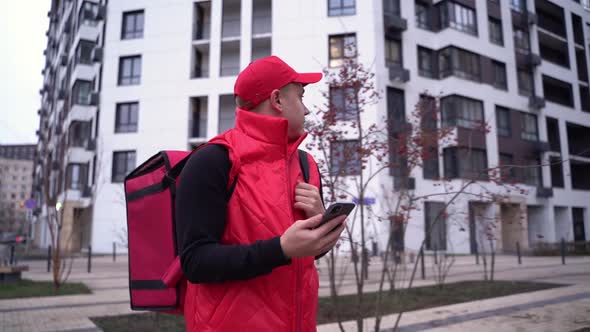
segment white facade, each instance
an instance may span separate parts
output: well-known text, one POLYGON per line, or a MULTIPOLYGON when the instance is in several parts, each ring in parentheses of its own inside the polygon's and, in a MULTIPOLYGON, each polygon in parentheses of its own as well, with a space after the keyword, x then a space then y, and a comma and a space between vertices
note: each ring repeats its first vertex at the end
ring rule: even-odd
MULTIPOLYGON (((530 110, 528 97, 519 96, 509 0, 500 2, 504 41, 503 47, 489 42, 487 0, 475 0, 478 35, 474 36, 449 28, 434 32, 419 28, 416 23, 414 1, 400 1, 401 17, 407 20, 407 28, 401 32, 403 67, 411 72, 408 82, 391 81, 385 59, 383 0, 356 1, 354 16, 327 16, 328 1, 309 0, 287 1, 222 0, 202 1, 168 0, 138 0, 134 1, 109 1, 106 5, 105 28, 92 33, 104 34, 104 54, 100 69, 100 94, 98 124, 96 134, 96 171, 94 175, 94 199, 92 212, 91 241, 94 252, 108 252, 126 230, 123 184, 112 181, 113 153, 124 151, 135 151, 135 167, 160 150, 185 150, 214 136, 231 121, 231 99, 236 74, 222 75, 244 69, 253 59, 272 54, 279 56, 300 72, 320 71, 329 64, 329 35, 356 33, 358 60, 376 72, 376 84, 384 99, 364 112, 367 123, 383 121, 387 116, 387 86, 403 90, 407 116, 426 89, 434 95, 460 94, 483 102, 484 118, 492 126, 486 137, 488 167, 496 167, 499 161, 495 106, 499 105, 525 112, 534 112, 538 117, 538 138, 543 142, 549 140, 544 117, 549 116, 559 120, 562 159, 569 160, 566 122, 590 126, 590 114, 581 110, 571 18, 571 12, 581 16, 586 38, 590 38, 586 23, 590 21, 590 13, 575 1, 558 1, 565 12, 570 62, 569 69, 544 61, 534 70, 536 95, 543 96, 542 73, 573 84, 574 108, 547 101, 546 106, 538 111, 530 110), (418 75, 418 45, 438 51, 449 44, 506 63, 508 91, 453 76, 435 80, 418 75), (116 133, 116 104, 138 102, 138 119, 136 132, 116 133), (119 85, 120 57, 139 56, 141 60, 140 83, 136 85, 119 85), (122 39, 124 13, 143 11, 143 32, 140 38, 122 39), (196 51, 200 52, 202 77, 198 75, 196 51), (197 38, 199 18, 205 22, 197 38), (196 118, 191 115, 196 108, 203 110, 196 118), (198 135, 192 127, 200 120, 198 135)), ((564 189, 554 188, 552 198, 537 198, 532 186, 528 195, 513 195, 511 202, 519 205, 517 210, 527 212, 521 246, 537 241, 555 242, 562 238, 573 241, 572 207, 584 208, 585 237, 590 240, 590 190, 572 190, 569 163, 563 163, 564 189)), ((454 217, 446 222, 447 251, 470 253, 470 224, 465 218, 454 217)), ((417 250, 425 236, 423 207, 412 213, 405 240, 407 250, 417 250)), ((383 187, 392 189, 393 179, 386 171, 369 188, 370 196, 377 198, 377 212, 385 207, 383 187)), ((441 192, 443 188, 431 180, 424 180, 421 168, 413 172, 416 196, 441 192)), ((310 109, 323 103, 320 91, 329 89, 321 82, 307 88, 304 101, 310 109)), ((384 247, 388 227, 383 223, 369 233, 379 239, 379 249, 384 247)), ((484 215, 494 219, 509 213, 496 204, 485 207, 484 215)), ((531 51, 539 55, 538 26, 533 24, 530 29, 531 51)), ((468 216, 468 196, 463 196, 452 208, 468 216)), ((551 187, 550 166, 543 166, 542 187, 551 187)), ((497 229, 498 240, 512 226, 497 229)), ((510 250, 511 244, 495 244, 500 249, 510 250)), ((442 157, 439 163, 439 174, 445 174, 442 157)), ((546 165, 551 151, 540 155, 546 165)), ((535 1, 528 1, 529 12, 535 8, 535 1)), ((459 187, 463 180, 452 180, 452 186, 459 187)), ((492 183, 482 182, 483 186, 492 191, 492 183)), ((468 189, 476 195, 479 188, 468 189)))

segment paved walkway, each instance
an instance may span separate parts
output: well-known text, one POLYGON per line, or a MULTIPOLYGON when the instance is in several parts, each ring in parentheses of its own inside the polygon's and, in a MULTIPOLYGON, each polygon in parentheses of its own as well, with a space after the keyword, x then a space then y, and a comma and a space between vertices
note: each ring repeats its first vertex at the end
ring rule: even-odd
MULTIPOLYGON (((570 331, 590 325, 590 257, 572 257, 567 259, 567 265, 562 265, 559 257, 523 257, 523 265, 518 265, 516 258, 511 256, 498 256, 496 265, 496 279, 553 282, 571 285, 542 291, 404 313, 401 323, 401 331, 407 332, 420 331, 470 331, 475 329, 479 332, 492 331, 570 331)), ((129 314, 127 275, 127 261, 125 256, 121 256, 113 263, 111 257, 93 257, 92 273, 86 273, 86 260, 81 259, 76 261, 69 281, 82 281, 92 289, 94 294, 9 300, 0 300, 0 331, 67 331, 72 332, 99 331, 88 317, 129 314)), ((482 278, 482 265, 475 265, 473 256, 457 257, 448 277, 448 282, 463 280, 477 280, 482 278)), ((336 268, 340 273, 341 284, 339 293, 355 293, 353 267, 342 265, 336 268)), ((46 263, 42 261, 30 261, 30 272, 24 273, 24 277, 36 280, 51 280, 50 274, 46 272, 46 263)), ((381 263, 373 259, 370 269, 367 290, 376 289, 381 263)), ((426 280, 421 280, 419 268, 414 286, 433 284, 433 262, 426 258, 426 280)), ((320 295, 328 295, 327 266, 320 265, 320 295)), ((396 315, 384 317, 381 327, 385 332, 393 327, 396 315)), ((317 327, 319 332, 341 331, 336 324, 328 324, 317 327)), ((345 331, 356 331, 356 322, 346 322, 345 331)), ((373 319, 367 319, 367 331, 373 330, 373 319)), ((412 267, 408 265, 406 272, 408 276, 412 267)))

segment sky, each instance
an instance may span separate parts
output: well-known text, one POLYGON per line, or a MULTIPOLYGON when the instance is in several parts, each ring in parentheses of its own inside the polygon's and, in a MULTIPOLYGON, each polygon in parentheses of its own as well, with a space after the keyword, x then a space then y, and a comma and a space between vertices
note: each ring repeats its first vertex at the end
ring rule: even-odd
POLYGON ((37 143, 37 138, 35 134, 39 120, 37 111, 40 107, 40 96, 38 92, 42 85, 43 78, 41 74, 44 64, 44 58, 43 54, 47 41, 45 34, 49 21, 47 14, 52 0, 24 0, 14 1, 0 0, 0 106, 0 144, 37 143))

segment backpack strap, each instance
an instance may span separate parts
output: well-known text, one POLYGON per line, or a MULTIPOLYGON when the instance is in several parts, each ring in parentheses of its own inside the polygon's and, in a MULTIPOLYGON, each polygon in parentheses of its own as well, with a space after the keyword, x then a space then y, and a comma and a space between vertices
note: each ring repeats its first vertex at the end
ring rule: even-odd
POLYGON ((306 152, 302 150, 298 150, 300 166, 303 174, 304 182, 309 183, 310 176, 309 167, 309 161, 306 152))

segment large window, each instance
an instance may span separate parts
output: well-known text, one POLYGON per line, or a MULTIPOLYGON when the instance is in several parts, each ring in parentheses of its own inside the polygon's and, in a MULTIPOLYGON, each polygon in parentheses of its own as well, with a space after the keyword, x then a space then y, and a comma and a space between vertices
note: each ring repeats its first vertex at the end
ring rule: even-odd
POLYGON ((489 17, 488 20, 489 37, 490 41, 491 42, 498 45, 503 46, 503 40, 502 23, 500 20, 489 17))
POLYGON ((85 105, 90 105, 90 95, 92 91, 92 82, 88 81, 77 80, 74 85, 73 89, 72 104, 85 105))
POLYGON ((445 208, 445 204, 441 202, 425 202, 425 228, 425 242, 426 250, 438 250, 442 251, 446 250, 446 237, 447 239, 446 219, 444 210, 445 208))
POLYGON ((530 159, 525 161, 524 168, 523 167, 524 183, 526 184, 537 187, 541 186, 541 174, 540 159, 530 159))
POLYGON ((80 40, 77 47, 76 48, 75 59, 75 63, 78 64, 88 64, 88 65, 92 64, 92 51, 95 47, 95 43, 90 41, 84 40, 80 40))
POLYGON ((69 164, 67 170, 66 185, 68 189, 79 190, 83 189, 84 184, 85 186, 87 175, 87 165, 79 164, 69 164))
POLYGON ((433 54, 432 50, 418 46, 418 63, 419 75, 425 77, 434 78, 433 61, 433 54))
POLYGON ((428 7, 422 3, 416 2, 415 5, 415 15, 416 23, 417 27, 425 29, 430 29, 430 23, 428 19, 428 7))
POLYGON ((343 88, 341 87, 330 87, 330 101, 335 113, 336 120, 341 120, 345 121, 356 120, 358 111, 358 106, 357 95, 354 88, 350 87, 343 88))
POLYGON ((496 106, 496 113, 497 133, 499 136, 510 137, 511 135, 511 129, 510 110, 507 108, 496 106))
POLYGON ((123 22, 122 26, 121 39, 134 39, 143 37, 144 23, 144 12, 142 9, 137 11, 127 12, 123 13, 123 22))
POLYGON ((347 141, 340 141, 332 142, 330 149, 331 168, 330 171, 332 175, 346 176, 347 175, 360 175, 361 171, 361 162, 359 154, 359 142, 354 140, 349 140, 347 141))
POLYGON ((119 61, 119 65, 118 82, 119 85, 136 85, 140 84, 141 74, 141 56, 131 56, 127 57, 121 57, 119 61))
POLYGON ((528 54, 530 49, 530 41, 529 34, 528 32, 521 29, 515 28, 514 29, 513 35, 514 37, 514 46, 517 52, 528 54))
POLYGON ((441 17, 441 23, 443 27, 449 27, 468 34, 477 35, 477 23, 476 19, 475 10, 453 2, 449 1, 443 5, 440 9, 441 17))
POLYGON ((439 52, 439 75, 441 79, 452 75, 466 79, 480 82, 480 60, 479 55, 460 49, 452 47, 448 47, 439 52))
POLYGON ((524 70, 518 70, 517 73, 517 78, 518 88, 519 94, 526 96, 530 96, 533 95, 534 90, 533 92, 534 87, 533 82, 533 78, 532 74, 528 71, 524 70))
POLYGON ((383 0, 383 9, 384 13, 396 16, 400 16, 400 0, 383 0))
POLYGON ((506 180, 510 181, 515 180, 516 176, 516 170, 513 157, 511 154, 499 153, 500 168, 501 166, 500 171, 502 179, 502 180, 506 180))
POLYGON ((84 1, 79 12, 78 17, 78 28, 82 24, 90 25, 94 26, 98 23, 96 19, 98 14, 98 4, 88 1, 84 1))
POLYGON ((538 132, 537 119, 536 115, 527 113, 522 113, 521 122, 522 125, 521 138, 525 140, 534 141, 538 141, 538 132))
POLYGON ((499 89, 506 90, 507 90, 507 86, 506 67, 504 63, 497 61, 492 61, 493 77, 493 86, 499 89))
POLYGON ((130 173, 135 167, 136 159, 136 151, 115 151, 113 153, 112 176, 112 182, 123 182, 126 175, 130 173))
POLYGON ((68 133, 68 141, 71 146, 76 147, 85 147, 87 142, 91 135, 91 127, 90 122, 73 121, 70 127, 68 133))
POLYGON ((337 67, 343 64, 344 59, 348 58, 352 58, 356 57, 357 53, 356 48, 356 34, 346 34, 344 35, 335 35, 329 37, 329 45, 330 49, 329 58, 329 63, 330 67, 337 67))
POLYGON ((443 153, 444 157, 444 161, 445 177, 449 178, 476 179, 485 180, 488 178, 486 150, 461 148, 446 148, 443 153))
POLYGON ((118 103, 116 107, 115 132, 118 133, 128 133, 137 132, 138 120, 138 109, 139 105, 138 102, 132 102, 130 103, 118 103))
POLYGON ((355 13, 355 0, 328 0, 328 16, 333 16, 354 15, 355 13))
POLYGON ((442 101, 443 125, 448 126, 457 126, 471 129, 481 127, 483 123, 483 105, 481 101, 476 100, 460 96, 451 96, 449 97, 445 97, 442 101))
POLYGON ((386 65, 393 67, 402 67, 402 48, 400 40, 390 39, 385 39, 385 51, 386 65))

